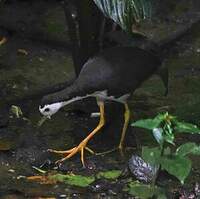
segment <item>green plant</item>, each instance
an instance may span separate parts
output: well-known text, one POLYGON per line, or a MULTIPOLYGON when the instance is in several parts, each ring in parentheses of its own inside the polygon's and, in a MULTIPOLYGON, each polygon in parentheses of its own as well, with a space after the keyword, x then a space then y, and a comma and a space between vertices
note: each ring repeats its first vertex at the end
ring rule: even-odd
MULTIPOLYGON (((136 127, 144 128, 151 131, 154 138, 159 145, 155 147, 142 147, 142 158, 153 166, 159 168, 158 172, 161 170, 165 170, 170 174, 174 176, 183 184, 185 180, 191 171, 192 163, 188 156, 189 154, 196 155, 200 155, 200 146, 192 142, 188 142, 176 147, 175 140, 175 135, 181 133, 200 134, 200 129, 195 125, 188 123, 178 121, 177 118, 167 113, 162 114, 158 114, 155 118, 151 119, 146 119, 137 121, 131 124, 136 127)), ((158 190, 157 188, 155 189, 156 178, 155 176, 155 180, 150 187, 151 189, 151 195, 156 194, 157 196, 157 192, 153 193, 152 194, 152 190, 158 190)), ((137 191, 141 185, 141 190, 145 189, 149 189, 149 187, 143 184, 139 185, 137 183, 137 191)), ((132 185, 132 192, 136 193, 136 187, 132 185)), ((141 192, 137 192, 138 194, 141 192)))
POLYGON ((152 14, 152 0, 100 0, 93 0, 106 17, 110 18, 116 23, 124 30, 130 33, 131 33, 135 30, 133 30, 133 25, 142 21, 146 19, 151 18, 152 14))
POLYGON ((143 199, 152 198, 167 199, 166 192, 163 188, 156 186, 156 181, 158 174, 160 170, 165 170, 170 174, 174 176, 183 184, 185 181, 191 170, 192 165, 191 161, 188 156, 189 154, 196 155, 200 155, 200 147, 196 143, 188 142, 181 145, 176 148, 175 141, 175 135, 178 134, 183 133, 200 134, 200 129, 195 125, 188 123, 178 121, 177 118, 167 113, 157 115, 154 119, 146 119, 137 121, 131 124, 133 125, 131 126, 144 128, 151 131, 154 138, 159 145, 155 147, 142 147, 142 157, 144 161, 149 163, 152 167, 157 168, 157 173, 151 185, 149 185, 137 182, 130 182, 125 189, 130 195, 137 196, 143 199))

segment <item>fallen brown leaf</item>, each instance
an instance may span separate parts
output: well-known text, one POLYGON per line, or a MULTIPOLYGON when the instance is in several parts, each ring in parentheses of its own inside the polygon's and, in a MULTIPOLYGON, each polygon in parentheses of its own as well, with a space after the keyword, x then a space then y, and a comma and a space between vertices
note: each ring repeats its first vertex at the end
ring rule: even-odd
POLYGON ((30 176, 25 178, 28 180, 37 182, 41 184, 56 184, 56 180, 50 179, 49 180, 48 176, 42 176, 39 175, 35 176, 30 176))

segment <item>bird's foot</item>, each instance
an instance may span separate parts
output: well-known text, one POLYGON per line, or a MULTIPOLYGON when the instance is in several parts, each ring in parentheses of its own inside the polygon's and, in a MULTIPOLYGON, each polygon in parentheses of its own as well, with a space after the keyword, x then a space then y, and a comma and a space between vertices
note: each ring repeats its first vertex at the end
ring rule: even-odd
POLYGON ((70 158, 79 152, 81 153, 81 160, 83 167, 85 167, 84 156, 84 150, 86 150, 92 154, 95 154, 95 152, 88 147, 86 146, 87 142, 87 140, 83 140, 78 146, 74 147, 71 149, 63 151, 56 150, 50 149, 48 149, 49 152, 58 153, 56 154, 61 154, 65 155, 65 157, 61 159, 60 159, 54 163, 58 164, 70 158))
POLYGON ((124 155, 124 147, 121 145, 120 145, 117 147, 103 152, 97 153, 94 154, 97 155, 105 155, 111 153, 115 151, 118 151, 119 150, 121 156, 123 157, 124 155))
POLYGON ((117 150, 119 148, 114 148, 103 152, 95 153, 95 155, 99 156, 108 154, 113 152, 117 150))

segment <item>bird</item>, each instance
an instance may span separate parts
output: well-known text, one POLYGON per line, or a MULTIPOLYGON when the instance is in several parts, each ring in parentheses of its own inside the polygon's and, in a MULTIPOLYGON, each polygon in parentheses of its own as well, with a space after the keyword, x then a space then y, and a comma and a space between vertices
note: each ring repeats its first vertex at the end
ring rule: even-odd
POLYGON ((124 105, 125 109, 124 116, 124 121, 120 141, 118 147, 119 151, 123 151, 125 135, 130 119, 130 111, 128 105, 128 100, 135 90, 140 87, 142 83, 146 80, 158 70, 162 64, 160 57, 146 50, 135 47, 131 47, 115 46, 104 50, 91 58, 89 58, 83 66, 79 75, 70 86, 67 87, 60 91, 44 96, 39 107, 39 111, 46 117, 50 117, 58 111, 62 107, 79 100, 90 97, 96 98, 96 101, 100 111, 99 123, 78 145, 69 150, 61 151, 51 149, 48 151, 60 154, 64 154, 63 158, 57 161, 57 163, 62 162, 80 152, 82 165, 85 167, 84 154, 84 150, 94 153, 88 146, 88 142, 92 139, 95 134, 100 131, 106 122, 105 117, 105 109, 104 105, 106 101, 114 101, 124 105))

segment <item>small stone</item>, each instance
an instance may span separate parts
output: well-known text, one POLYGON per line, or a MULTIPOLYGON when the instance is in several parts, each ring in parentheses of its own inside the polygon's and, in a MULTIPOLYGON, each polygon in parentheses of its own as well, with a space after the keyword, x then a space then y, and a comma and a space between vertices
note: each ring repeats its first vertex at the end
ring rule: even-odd
POLYGON ((9 169, 8 172, 14 173, 16 171, 13 169, 9 169))
POLYGON ((26 176, 20 175, 18 177, 17 175, 17 180, 22 179, 26 179, 26 176))
POLYGON ((66 198, 67 195, 66 194, 62 194, 58 197, 65 198, 66 198))
POLYGON ((200 53, 200 48, 199 48, 195 51, 198 53, 200 53))
POLYGON ((157 173, 158 169, 157 167, 153 167, 153 166, 146 162, 140 157, 136 155, 133 155, 130 159, 128 164, 130 171, 135 177, 138 180, 143 181, 147 183, 148 183, 152 182, 155 177, 157 173))
POLYGON ((42 62, 44 61, 44 59, 40 57, 39 56, 39 61, 42 62))

